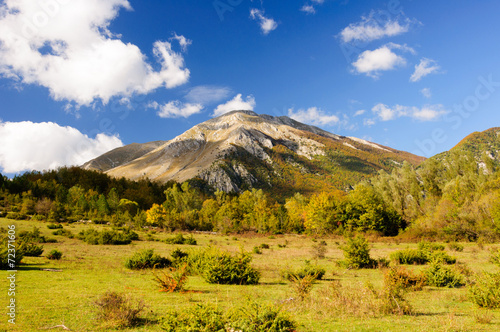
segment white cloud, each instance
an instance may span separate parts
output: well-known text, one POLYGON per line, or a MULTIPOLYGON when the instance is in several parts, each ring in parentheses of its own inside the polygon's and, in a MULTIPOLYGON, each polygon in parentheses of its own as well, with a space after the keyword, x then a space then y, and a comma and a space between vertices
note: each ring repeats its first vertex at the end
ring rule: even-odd
POLYGON ((360 116, 362 115, 367 111, 363 110, 359 110, 355 112, 354 116, 357 117, 355 116, 360 116))
MULTIPOLYGON (((25 84, 35 84, 48 88, 53 99, 73 102, 79 105, 89 105, 99 100, 106 104, 113 97, 129 97, 134 94, 146 94, 158 88, 172 88, 186 83, 191 73, 184 66, 184 60, 181 55, 173 51, 171 43, 166 41, 156 41, 153 46, 153 53, 156 61, 160 66, 159 70, 155 70, 147 58, 136 45, 122 42, 119 35, 115 35, 108 29, 110 24, 118 15, 120 9, 132 10, 128 0, 65 0, 43 1, 21 0, 5 0, 0 7, 0 75, 25 84)), ((185 47, 190 42, 183 37, 175 35, 181 46, 185 47)))
POLYGON ((373 113, 375 113, 381 121, 388 121, 393 120, 397 118, 404 117, 408 117, 416 120, 423 121, 433 121, 438 119, 447 112, 443 105, 439 104, 433 105, 426 105, 421 108, 416 107, 412 106, 406 106, 398 105, 391 107, 381 103, 376 105, 372 109, 373 113))
POLYGON ((247 96, 246 101, 242 99, 242 94, 237 94, 233 99, 229 101, 224 104, 219 105, 214 111, 213 116, 216 117, 232 111, 241 110, 246 110, 253 111, 256 105, 255 97, 251 96, 247 96))
POLYGON ((392 70, 399 66, 403 66, 406 64, 406 60, 402 57, 394 53, 389 46, 385 45, 378 49, 372 51, 368 50, 361 53, 356 62, 352 64, 354 67, 356 72, 363 73, 375 78, 379 76, 379 72, 382 71, 392 70))
POLYGON ((158 110, 157 115, 162 118, 178 118, 182 117, 187 118, 202 111, 204 107, 200 104, 192 104, 188 103, 184 104, 179 101, 171 101, 167 103, 162 105, 156 102, 153 102, 148 105, 148 107, 153 109, 158 110))
POLYGON ((328 115, 322 110, 316 107, 311 107, 306 110, 300 109, 296 111, 292 108, 288 110, 288 116, 293 119, 300 122, 318 126, 321 125, 333 125, 339 123, 340 120, 338 116, 334 115, 328 115))
POLYGON ((174 32, 174 37, 170 38, 178 41, 180 46, 181 46, 182 51, 185 52, 187 51, 187 47, 192 44, 192 41, 181 35, 180 36, 175 33, 174 32))
POLYGON ((376 125, 376 121, 373 119, 364 119, 363 124, 366 126, 370 127, 374 125, 375 123, 376 125))
POLYGON ((257 20, 259 23, 259 25, 263 34, 266 35, 277 28, 278 24, 277 23, 274 19, 265 17, 263 11, 258 9, 253 8, 250 12, 250 16, 253 20, 257 20))
POLYGON ((440 66, 438 65, 436 61, 427 58, 423 58, 418 65, 415 66, 415 71, 410 78, 411 83, 412 82, 416 82, 420 80, 422 78, 432 73, 436 72, 440 70, 440 66))
POLYGON ((373 10, 368 17, 362 17, 361 22, 353 23, 341 31, 340 36, 343 42, 348 43, 354 41, 368 42, 386 37, 393 37, 405 33, 409 31, 411 21, 405 18, 403 23, 400 23, 398 19, 394 20, 390 19, 384 22, 377 18, 383 15, 378 15, 373 10))
POLYGON ((53 169, 62 166, 80 165, 115 148, 123 146, 122 141, 116 136, 111 136, 104 134, 98 134, 95 138, 91 138, 72 127, 63 127, 51 122, 38 123, 28 122, 0 122, 0 167, 7 173, 16 173, 24 171, 53 169))
POLYGON ((430 98, 432 97, 432 93, 430 88, 424 88, 420 91, 421 93, 424 97, 429 99, 430 98))
POLYGON ((315 14, 316 12, 315 8, 314 7, 314 6, 306 4, 304 4, 301 8, 300 10, 308 14, 315 14))
POLYGON ((212 103, 218 102, 222 100, 227 99, 231 93, 231 89, 227 87, 223 87, 206 85, 204 86, 197 86, 189 90, 185 97, 186 100, 191 103, 196 103, 206 105, 212 103))

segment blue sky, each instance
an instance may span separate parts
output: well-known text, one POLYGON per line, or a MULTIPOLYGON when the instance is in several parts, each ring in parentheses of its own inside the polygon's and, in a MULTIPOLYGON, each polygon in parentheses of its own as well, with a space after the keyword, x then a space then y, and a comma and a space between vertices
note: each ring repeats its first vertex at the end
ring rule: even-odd
POLYGON ((388 1, 308 0, 273 1, 227 0, 141 1, 129 0, 4 0, 0 5, 0 171, 6 175, 33 169, 42 170, 63 165, 80 164, 113 148, 126 144, 170 139, 201 122, 235 108, 253 109, 257 113, 291 117, 341 135, 358 137, 428 157, 451 148, 469 133, 500 125, 498 113, 500 102, 500 20, 500 2, 495 0, 475 1, 438 1, 392 0, 388 1))

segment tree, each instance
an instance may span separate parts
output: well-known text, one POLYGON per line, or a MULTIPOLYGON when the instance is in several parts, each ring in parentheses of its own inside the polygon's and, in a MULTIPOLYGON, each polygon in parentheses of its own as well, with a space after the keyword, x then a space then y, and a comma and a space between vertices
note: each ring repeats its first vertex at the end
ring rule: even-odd
POLYGON ((146 212, 147 216, 146 219, 147 223, 151 226, 164 227, 168 224, 168 214, 164 206, 156 204, 152 204, 154 205, 146 212))

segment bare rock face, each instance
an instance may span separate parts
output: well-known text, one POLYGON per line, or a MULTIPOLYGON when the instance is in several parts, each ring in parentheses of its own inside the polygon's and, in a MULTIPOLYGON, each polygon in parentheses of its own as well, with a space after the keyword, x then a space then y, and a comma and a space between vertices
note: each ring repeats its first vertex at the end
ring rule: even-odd
MULTIPOLYGON (((227 192, 238 192, 245 188, 251 188, 263 181, 270 187, 272 177, 280 177, 282 171, 272 156, 274 149, 280 146, 286 149, 290 154, 306 160, 313 160, 319 156, 325 156, 327 151, 334 151, 338 145, 343 147, 342 153, 348 155, 355 154, 357 159, 369 159, 370 154, 383 153, 389 158, 393 155, 396 162, 403 161, 400 152, 367 141, 339 136, 309 125, 303 124, 287 117, 275 117, 267 115, 259 115, 250 111, 233 111, 195 126, 181 135, 169 141, 160 141, 143 144, 134 144, 111 151, 83 165, 87 169, 96 169, 107 173, 112 176, 133 179, 149 178, 154 181, 166 182, 170 180, 181 182, 197 177, 204 179, 214 187, 227 192), (246 154, 246 159, 250 158, 254 164, 259 164, 265 171, 257 176, 254 169, 240 159, 242 153, 246 154)), ((308 173, 304 166, 290 161, 290 167, 297 167, 301 173, 308 173)), ((337 160, 332 160, 331 164, 336 164, 337 160)), ((368 167, 376 167, 367 162, 368 167)))

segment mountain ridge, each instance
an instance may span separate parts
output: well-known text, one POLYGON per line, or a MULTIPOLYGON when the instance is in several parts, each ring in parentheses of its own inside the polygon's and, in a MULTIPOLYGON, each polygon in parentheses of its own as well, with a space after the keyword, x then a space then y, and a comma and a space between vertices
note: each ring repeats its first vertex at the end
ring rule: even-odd
POLYGON ((228 192, 237 192, 255 187, 263 187, 272 190, 285 191, 298 188, 298 183, 307 182, 304 187, 322 187, 333 189, 341 189, 346 186, 351 186, 361 179, 376 173, 380 169, 389 169, 399 166, 405 161, 418 166, 425 158, 353 137, 340 136, 310 125, 304 124, 285 116, 276 117, 268 115, 260 115, 252 111, 233 111, 199 124, 171 140, 129 145, 109 152, 83 165, 84 168, 102 171, 114 177, 124 177, 134 180, 145 178, 161 182, 173 181, 181 182, 195 178, 201 178, 213 187, 228 192), (335 179, 336 174, 343 179, 335 179))

